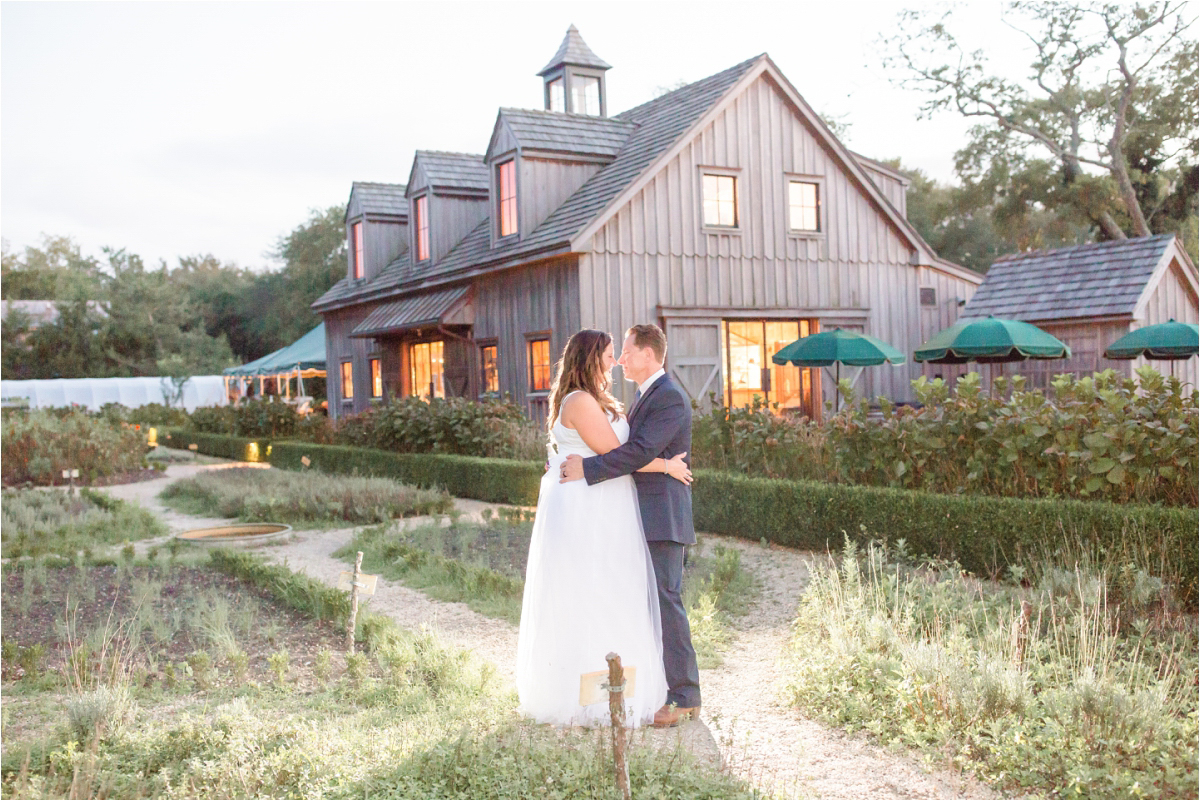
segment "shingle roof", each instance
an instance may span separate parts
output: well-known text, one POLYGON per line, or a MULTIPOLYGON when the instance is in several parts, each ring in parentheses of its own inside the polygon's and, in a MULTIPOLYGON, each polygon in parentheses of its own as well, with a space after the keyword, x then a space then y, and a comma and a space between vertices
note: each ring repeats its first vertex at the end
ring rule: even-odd
POLYGON ((553 151, 584 155, 615 157, 628 139, 635 125, 625 120, 559 112, 513 109, 500 110, 500 119, 505 122, 523 148, 553 151))
POLYGON ((541 76, 565 64, 610 70, 611 66, 595 55, 582 38, 577 28, 572 24, 568 29, 559 49, 547 65, 537 74, 541 76))
POLYGON ((345 306, 386 295, 399 284, 400 277, 408 271, 409 254, 406 252, 390 263, 374 278, 366 282, 343 278, 339 281, 311 305, 314 310, 321 311, 345 306))
POLYGON ((365 182, 353 182, 352 187, 352 192, 358 199, 361 209, 366 213, 403 216, 408 214, 408 203, 405 197, 406 186, 402 184, 392 184, 365 182))
POLYGON ((438 151, 420 150, 415 153, 415 161, 419 162, 430 185, 441 188, 481 190, 487 191, 489 187, 488 171, 482 155, 438 151))
POLYGON ((990 315, 1028 321, 1131 314, 1174 235, 1135 238, 1006 256, 993 263, 980 286, 963 311, 963 318, 976 318, 990 315))
POLYGON ((412 296, 376 307, 353 331, 349 336, 356 338, 368 338, 382 333, 427 325, 437 324, 452 307, 468 293, 470 287, 462 286, 455 288, 412 296))

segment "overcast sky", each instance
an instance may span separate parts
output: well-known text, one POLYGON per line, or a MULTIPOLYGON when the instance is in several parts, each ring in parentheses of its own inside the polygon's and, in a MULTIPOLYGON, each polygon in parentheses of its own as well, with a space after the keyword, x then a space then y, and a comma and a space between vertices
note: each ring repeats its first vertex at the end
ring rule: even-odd
MULTIPOLYGON (((405 182, 415 148, 484 152, 499 106, 541 108, 541 79, 536 78, 573 22, 596 54, 613 65, 607 80, 609 110, 615 113, 648 100, 661 88, 697 80, 766 51, 815 109, 851 124, 847 145, 874 158, 898 157, 946 182, 952 179, 952 155, 964 142, 966 123, 949 114, 921 123, 915 118, 922 98, 888 83, 879 40, 895 26, 897 3, 713 3, 81 3, 5 2, 0 5, 0 234, 14 250, 39 243, 43 234, 70 235, 92 254, 104 245, 127 248, 152 263, 205 252, 253 268, 272 266, 267 251, 314 209, 345 202, 352 180, 405 182)), ((997 47, 1016 69, 1029 58, 999 22, 999 3, 972 3, 966 34, 997 47)))

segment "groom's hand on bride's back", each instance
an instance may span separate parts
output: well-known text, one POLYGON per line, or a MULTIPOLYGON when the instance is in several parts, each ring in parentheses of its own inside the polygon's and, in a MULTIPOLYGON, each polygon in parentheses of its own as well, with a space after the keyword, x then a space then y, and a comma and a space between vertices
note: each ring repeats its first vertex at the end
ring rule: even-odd
POLYGON ((572 454, 567 456, 560 469, 560 483, 566 483, 572 481, 584 479, 584 472, 583 468, 582 457, 577 454, 572 454))

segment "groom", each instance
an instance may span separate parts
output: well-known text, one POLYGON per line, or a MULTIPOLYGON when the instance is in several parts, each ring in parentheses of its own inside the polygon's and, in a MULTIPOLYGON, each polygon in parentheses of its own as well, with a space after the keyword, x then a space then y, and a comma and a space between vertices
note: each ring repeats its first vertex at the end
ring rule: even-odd
POLYGON ((691 451, 691 408, 682 392, 665 373, 666 337, 658 325, 635 325, 627 331, 619 361, 625 378, 640 385, 628 413, 630 432, 628 442, 605 454, 584 459, 577 455, 568 456, 562 467, 562 482, 585 478, 589 485, 614 477, 632 475, 637 487, 643 526, 656 576, 661 610, 664 668, 669 689, 666 703, 654 716, 655 727, 669 727, 698 716, 701 702, 697 661, 681 596, 685 546, 695 544, 690 487, 665 473, 634 472, 655 458, 668 458, 691 451))

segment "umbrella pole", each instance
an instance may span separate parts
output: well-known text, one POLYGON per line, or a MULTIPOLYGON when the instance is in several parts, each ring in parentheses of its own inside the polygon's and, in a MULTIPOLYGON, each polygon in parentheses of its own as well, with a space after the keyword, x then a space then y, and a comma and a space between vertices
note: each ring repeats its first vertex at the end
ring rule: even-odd
POLYGON ((840 410, 842 400, 840 390, 840 360, 835 363, 835 412, 840 410))

